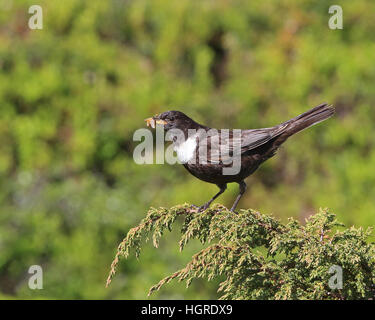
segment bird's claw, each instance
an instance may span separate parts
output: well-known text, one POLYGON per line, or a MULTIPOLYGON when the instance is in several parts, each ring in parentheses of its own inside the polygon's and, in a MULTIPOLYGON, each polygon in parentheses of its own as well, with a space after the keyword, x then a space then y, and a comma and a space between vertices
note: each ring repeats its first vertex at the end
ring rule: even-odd
POLYGON ((191 204, 191 208, 195 209, 198 211, 196 212, 201 212, 207 209, 209 206, 208 204, 205 204, 201 206, 198 206, 193 204, 192 206, 191 204))

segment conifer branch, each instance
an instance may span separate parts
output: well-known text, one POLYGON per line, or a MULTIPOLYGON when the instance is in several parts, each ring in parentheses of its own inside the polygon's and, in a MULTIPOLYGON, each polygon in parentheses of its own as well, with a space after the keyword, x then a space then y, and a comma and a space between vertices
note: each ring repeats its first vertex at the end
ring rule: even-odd
POLYGON ((107 287, 115 274, 120 257, 129 257, 129 249, 134 248, 137 259, 141 251, 141 239, 151 240, 157 249, 161 237, 166 229, 170 231, 175 220, 180 216, 184 219, 181 228, 180 250, 183 250, 191 239, 198 239, 203 244, 210 244, 193 256, 191 261, 182 269, 166 277, 150 288, 149 295, 173 280, 185 281, 188 288, 193 279, 200 278, 211 280, 223 275, 225 280, 220 283, 218 291, 223 293, 220 299, 370 299, 374 297, 375 267, 375 244, 369 241, 372 229, 364 230, 360 228, 342 229, 343 225, 336 220, 335 215, 325 209, 308 218, 304 225, 291 218, 286 225, 269 215, 265 215, 250 209, 234 213, 218 203, 200 214, 187 203, 170 208, 151 208, 138 226, 130 230, 118 247, 107 281, 107 287), (344 286, 340 289, 333 289, 328 286, 331 275, 328 270, 334 265, 342 268, 344 275, 344 286))

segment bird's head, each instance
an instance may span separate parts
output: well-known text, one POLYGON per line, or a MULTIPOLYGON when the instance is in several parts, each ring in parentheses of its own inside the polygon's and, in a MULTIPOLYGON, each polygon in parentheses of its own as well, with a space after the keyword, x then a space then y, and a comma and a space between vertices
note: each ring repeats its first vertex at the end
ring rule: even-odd
POLYGON ((167 111, 160 114, 150 118, 146 119, 145 120, 147 124, 147 126, 152 126, 150 127, 155 128, 155 125, 158 124, 163 126, 165 131, 167 131, 171 129, 180 129, 182 130, 194 127, 195 123, 195 122, 186 115, 183 113, 179 111, 167 111))

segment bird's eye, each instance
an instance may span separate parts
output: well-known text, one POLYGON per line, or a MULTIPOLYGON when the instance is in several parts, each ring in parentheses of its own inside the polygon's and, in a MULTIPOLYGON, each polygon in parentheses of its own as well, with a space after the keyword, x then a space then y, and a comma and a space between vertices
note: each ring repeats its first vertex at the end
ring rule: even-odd
POLYGON ((174 116, 170 116, 169 120, 170 118, 170 121, 174 121, 175 119, 175 117, 174 116))

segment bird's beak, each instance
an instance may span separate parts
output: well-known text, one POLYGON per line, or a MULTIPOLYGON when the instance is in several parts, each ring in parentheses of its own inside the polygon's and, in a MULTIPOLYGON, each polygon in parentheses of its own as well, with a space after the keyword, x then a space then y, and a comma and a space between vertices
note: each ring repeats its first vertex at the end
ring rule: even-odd
POLYGON ((164 125, 168 123, 164 120, 160 119, 158 119, 156 115, 155 117, 153 117, 145 119, 145 121, 148 127, 150 126, 154 129, 156 124, 164 125))

